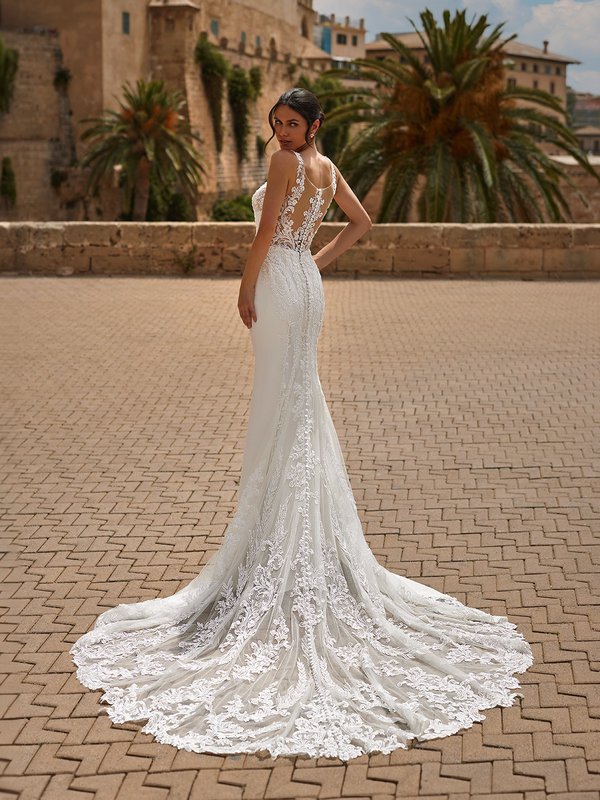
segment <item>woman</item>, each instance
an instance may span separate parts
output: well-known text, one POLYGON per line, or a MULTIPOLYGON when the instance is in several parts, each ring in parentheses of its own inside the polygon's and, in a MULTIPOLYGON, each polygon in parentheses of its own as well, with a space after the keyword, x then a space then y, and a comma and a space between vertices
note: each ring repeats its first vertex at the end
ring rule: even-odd
POLYGON ((195 579, 173 596, 110 608, 71 648, 80 682, 91 688, 101 688, 113 722, 148 719, 142 730, 166 743, 197 752, 228 753, 267 751, 272 754, 327 756, 345 760, 367 753, 406 748, 410 740, 444 737, 483 719, 482 709, 513 704, 519 684, 513 673, 525 671, 533 662, 530 646, 508 619, 465 606, 451 596, 391 572, 378 563, 365 541, 339 443, 318 377, 316 354, 324 307, 320 271, 370 229, 372 222, 335 165, 316 150, 315 139, 325 118, 315 95, 297 87, 282 94, 268 116, 281 149, 272 156, 267 180, 252 196, 257 229, 240 286, 237 309, 250 331, 255 358, 254 382, 236 511, 220 547, 195 579), (350 219, 348 225, 313 257, 309 246, 333 197, 350 219))

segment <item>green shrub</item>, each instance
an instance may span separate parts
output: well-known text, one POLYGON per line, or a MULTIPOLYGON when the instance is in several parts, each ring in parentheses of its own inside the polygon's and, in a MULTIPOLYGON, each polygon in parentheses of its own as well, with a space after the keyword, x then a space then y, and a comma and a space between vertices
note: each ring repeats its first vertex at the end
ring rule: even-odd
POLYGON ((213 204, 212 211, 212 219, 215 221, 253 221, 254 218, 250 195, 241 194, 236 197, 231 199, 222 199, 218 200, 213 204))
POLYGON ((250 127, 249 119, 250 113, 249 107, 253 89, 247 71, 236 65, 229 75, 228 84, 228 97, 232 114, 233 130, 239 160, 247 159, 247 139, 250 127))
POLYGON ((71 73, 69 69, 65 67, 61 67, 56 70, 53 83, 54 87, 58 90, 66 90, 72 77, 71 73))
POLYGON ((223 144, 222 109, 223 87, 231 69, 228 62, 218 49, 205 38, 201 37, 198 41, 195 48, 195 59, 201 68, 201 77, 210 110, 217 152, 221 153, 223 144))
POLYGON ((13 97, 15 80, 18 67, 19 57, 18 51, 5 46, 3 39, 0 36, 0 113, 6 113, 9 111, 11 102, 13 97))
POLYGON ((16 181, 14 171, 10 157, 4 157, 2 161, 0 177, 0 195, 10 207, 16 205, 16 181))

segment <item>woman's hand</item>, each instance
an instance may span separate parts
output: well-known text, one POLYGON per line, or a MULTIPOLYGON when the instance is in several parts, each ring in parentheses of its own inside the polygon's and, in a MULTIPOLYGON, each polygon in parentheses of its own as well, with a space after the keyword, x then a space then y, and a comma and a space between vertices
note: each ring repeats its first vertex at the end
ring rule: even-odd
POLYGON ((242 278, 238 299, 238 309, 241 319, 249 330, 252 326, 252 321, 256 322, 257 318, 254 301, 255 295, 255 286, 249 283, 242 278))
POLYGON ((326 265, 324 262, 324 257, 318 253, 312 257, 315 262, 320 273, 324 269, 326 265))

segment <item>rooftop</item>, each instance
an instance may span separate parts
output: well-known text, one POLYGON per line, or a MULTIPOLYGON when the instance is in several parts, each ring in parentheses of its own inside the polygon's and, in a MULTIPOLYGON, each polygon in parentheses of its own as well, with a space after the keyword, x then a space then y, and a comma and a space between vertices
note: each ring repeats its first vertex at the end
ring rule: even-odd
MULTIPOLYGON (((578 60, 513 40, 505 44, 505 50, 508 54, 524 58, 531 58, 566 63, 577 64, 581 63, 578 60)), ((418 33, 414 32, 395 33, 391 34, 396 38, 410 48, 422 48, 423 44, 418 33)), ((381 50, 393 50, 392 45, 382 39, 376 38, 375 41, 366 44, 366 50, 374 49, 381 50)))

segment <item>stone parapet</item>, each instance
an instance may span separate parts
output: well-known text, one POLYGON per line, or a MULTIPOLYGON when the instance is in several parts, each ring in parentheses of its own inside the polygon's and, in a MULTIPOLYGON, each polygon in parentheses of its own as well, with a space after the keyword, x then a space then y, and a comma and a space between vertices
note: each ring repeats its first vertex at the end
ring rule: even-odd
MULTIPOLYGON (((600 225, 537 225, 375 224, 371 231, 323 271, 323 275, 358 278, 362 276, 423 277, 557 279, 600 279, 600 225)), ((126 222, 36 223, 0 223, 0 272, 29 275, 129 275, 212 276, 241 274, 254 237, 255 227, 251 222, 139 223, 126 222)), ((346 223, 322 223, 311 249, 315 253, 342 230, 346 223)))

